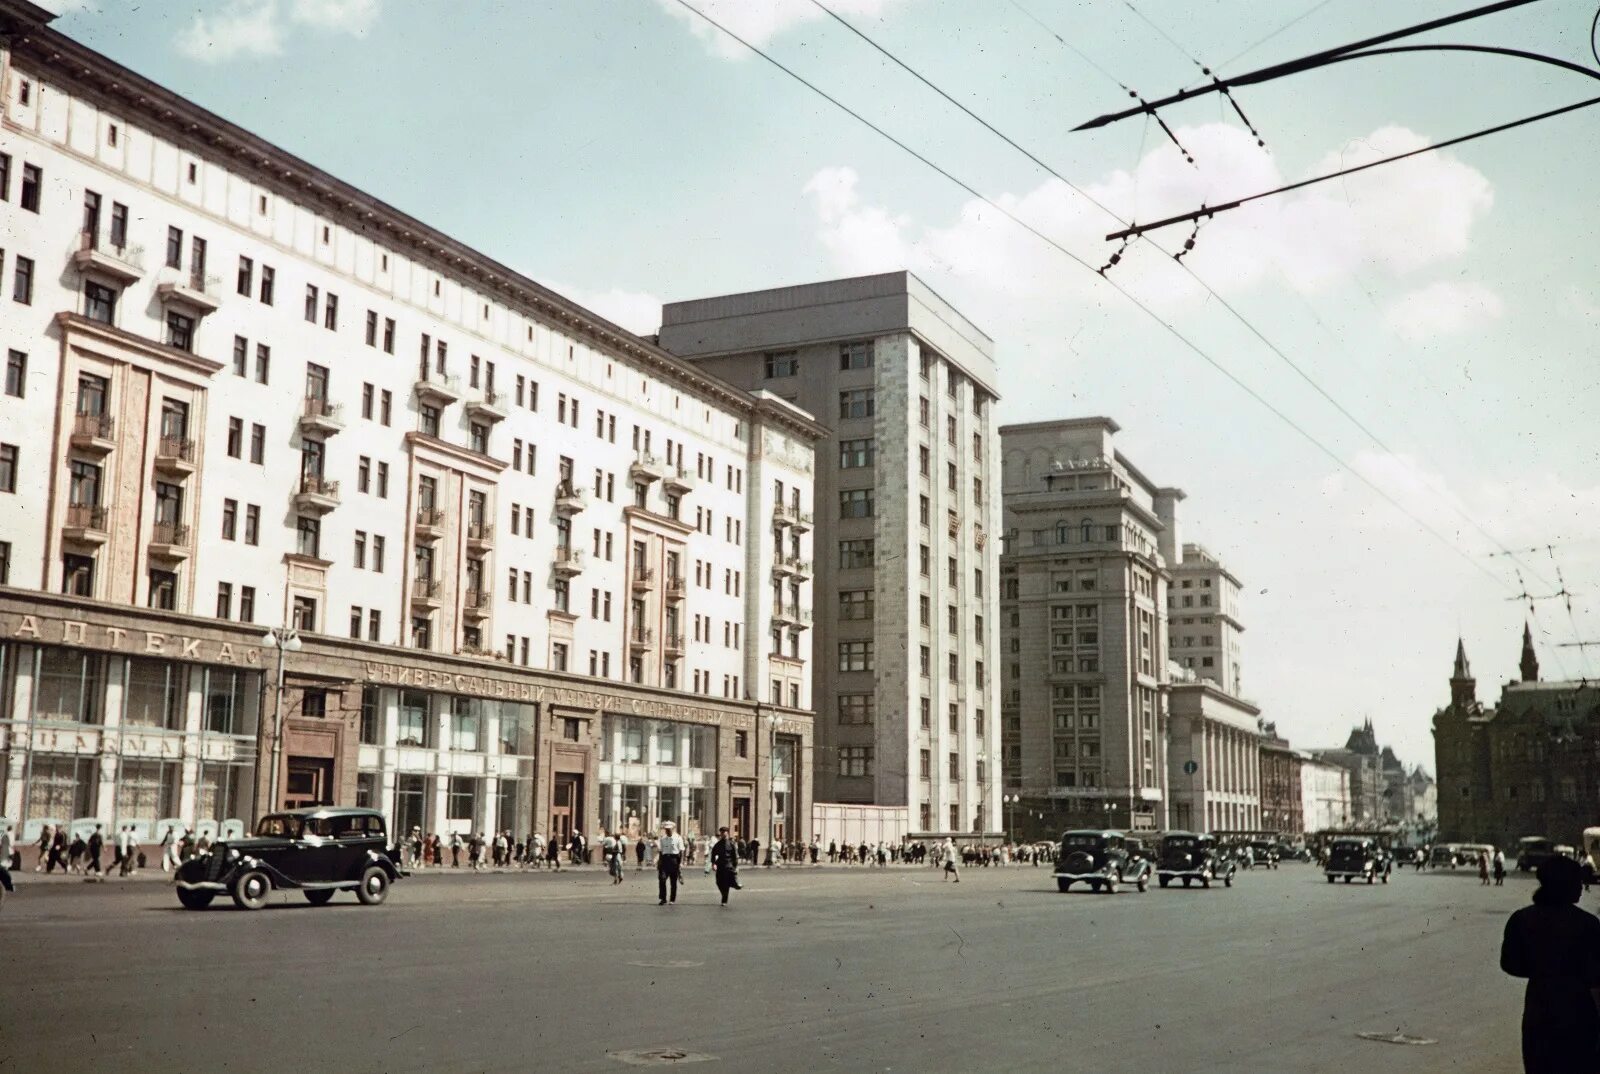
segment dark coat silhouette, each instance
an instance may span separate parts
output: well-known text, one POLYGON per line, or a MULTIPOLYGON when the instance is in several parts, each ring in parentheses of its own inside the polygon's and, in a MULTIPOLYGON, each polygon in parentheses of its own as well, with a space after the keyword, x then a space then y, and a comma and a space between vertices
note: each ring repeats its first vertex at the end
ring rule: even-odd
POLYGON ((1522 1027, 1522 1049, 1526 1074, 1593 1074, 1600 1069, 1600 1016, 1593 990, 1600 987, 1600 918, 1575 905, 1580 890, 1576 864, 1569 862, 1572 879, 1550 884, 1541 866, 1541 887, 1534 897, 1534 904, 1514 912, 1506 923, 1500 965, 1507 974, 1527 979, 1522 1027))

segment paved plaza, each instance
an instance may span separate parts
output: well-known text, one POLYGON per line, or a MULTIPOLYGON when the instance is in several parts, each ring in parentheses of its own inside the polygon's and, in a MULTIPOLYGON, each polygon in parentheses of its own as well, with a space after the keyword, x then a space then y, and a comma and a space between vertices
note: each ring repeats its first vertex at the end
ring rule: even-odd
POLYGON ((422 875, 396 885, 386 906, 365 909, 347 894, 314 909, 298 893, 276 893, 263 912, 239 913, 225 899, 204 913, 181 911, 171 888, 147 879, 101 883, 23 881, 0 915, 10 965, 1 985, 0 1071, 612 1071, 636 1064, 756 1071, 1175 1071, 1283 1074, 1352 1067, 1460 1074, 1517 1070, 1521 985, 1497 970, 1498 942, 1506 914, 1527 902, 1533 884, 1517 877, 1495 890, 1464 874, 1400 873, 1389 886, 1328 886, 1312 865, 1243 873, 1232 889, 1057 894, 1047 868, 966 869, 958 886, 928 868, 748 868, 732 909, 719 911, 711 880, 693 871, 676 907, 657 907, 653 872, 630 872, 618 888, 597 868, 550 874, 422 875), (1434 1044, 1369 1041, 1361 1033, 1398 1033, 1434 1044))

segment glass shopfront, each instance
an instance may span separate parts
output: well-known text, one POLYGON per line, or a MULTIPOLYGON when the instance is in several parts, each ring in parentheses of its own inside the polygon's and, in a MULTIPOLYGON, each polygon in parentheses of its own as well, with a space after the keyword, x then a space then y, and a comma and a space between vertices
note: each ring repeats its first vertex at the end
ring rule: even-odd
POLYGON ((659 830, 664 821, 673 821, 684 836, 693 837, 714 831, 716 818, 713 814, 716 786, 717 728, 710 726, 648 717, 605 714, 602 724, 599 797, 600 825, 606 832, 620 832, 629 837, 659 830))

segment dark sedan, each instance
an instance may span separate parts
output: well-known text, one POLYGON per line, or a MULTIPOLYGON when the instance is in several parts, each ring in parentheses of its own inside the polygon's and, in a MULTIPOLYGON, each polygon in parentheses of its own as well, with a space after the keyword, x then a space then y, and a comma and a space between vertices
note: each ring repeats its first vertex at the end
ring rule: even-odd
POLYGON ((407 875, 396 866, 389 850, 383 814, 367 808, 319 807, 266 815, 259 823, 254 837, 217 841, 208 854, 182 863, 175 878, 179 901, 188 909, 204 909, 219 894, 228 893, 240 909, 261 909, 273 889, 300 889, 312 905, 326 905, 338 891, 352 891, 363 905, 382 904, 393 881, 407 875))

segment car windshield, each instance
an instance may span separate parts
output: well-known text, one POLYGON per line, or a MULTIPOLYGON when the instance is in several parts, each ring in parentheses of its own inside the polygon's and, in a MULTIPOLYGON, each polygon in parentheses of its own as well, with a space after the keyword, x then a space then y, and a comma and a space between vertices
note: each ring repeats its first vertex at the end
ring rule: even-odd
POLYGON ((292 839, 300 837, 301 823, 300 818, 287 815, 270 815, 262 818, 258 825, 256 835, 264 837, 276 837, 292 839))
POLYGON ((1100 837, 1092 835, 1068 835, 1063 840, 1063 846, 1072 849, 1096 849, 1101 846, 1102 841, 1100 837))
POLYGON ((1191 850, 1199 845, 1199 840, 1194 837, 1183 836, 1185 837, 1169 837, 1163 840, 1163 849, 1174 850, 1191 850))

